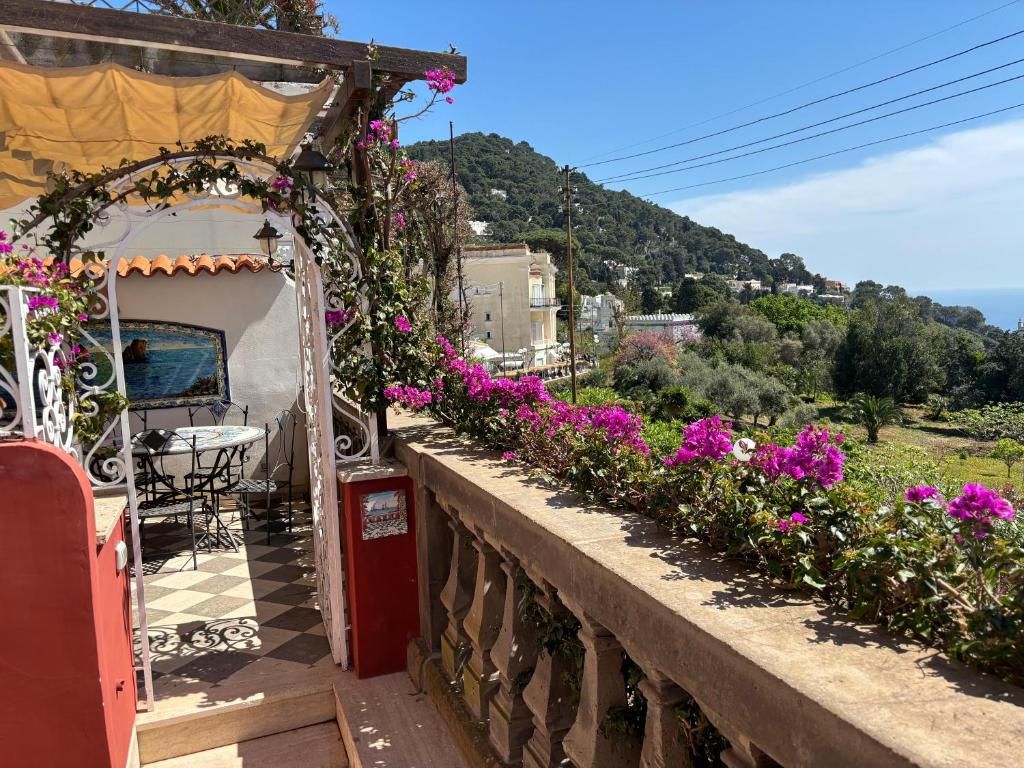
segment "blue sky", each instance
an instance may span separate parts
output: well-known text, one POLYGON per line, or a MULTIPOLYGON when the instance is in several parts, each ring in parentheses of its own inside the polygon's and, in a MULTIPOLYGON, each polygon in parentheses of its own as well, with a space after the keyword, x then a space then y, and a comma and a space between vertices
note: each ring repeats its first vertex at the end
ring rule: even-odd
MULTIPOLYGON (((457 102, 402 130, 404 141, 446 137, 449 118, 458 132, 485 131, 526 141, 560 163, 582 164, 618 149, 622 155, 693 138, 865 83, 1024 28, 1024 2, 1020 2, 871 62, 698 127, 685 127, 761 100, 930 35, 1004 4, 1007 0, 867 2, 605 2, 431 3, 394 1, 383 18, 379 5, 333 3, 344 38, 439 50, 454 42, 470 59, 470 80, 454 93, 457 102)), ((773 255, 786 250, 803 255, 813 269, 850 280, 868 277, 921 289, 1024 285, 1024 270, 1017 270, 1022 232, 1014 207, 1024 196, 1023 107, 1012 112, 760 176, 656 196, 654 201, 730 232, 773 255)), ((1024 79, 762 155, 661 177, 611 185, 640 195, 747 173, 1024 102, 1024 79)), ((645 157, 584 170, 594 179, 716 151, 823 120, 1024 57, 1024 34, 876 87, 725 135, 645 157)), ((1024 63, 817 129, 826 129, 1024 73, 1024 63)))

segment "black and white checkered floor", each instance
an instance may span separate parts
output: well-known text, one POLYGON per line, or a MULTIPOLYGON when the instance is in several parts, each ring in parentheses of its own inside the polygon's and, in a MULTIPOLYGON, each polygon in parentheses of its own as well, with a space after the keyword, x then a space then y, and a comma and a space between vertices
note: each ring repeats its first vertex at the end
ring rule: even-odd
POLYGON ((144 552, 145 598, 152 665, 156 688, 183 684, 222 685, 260 659, 272 659, 296 669, 331 663, 330 650, 316 601, 310 513, 307 506, 296 509, 293 532, 274 533, 269 546, 264 525, 256 522, 252 530, 244 530, 230 510, 224 516, 240 542, 237 554, 224 545, 209 552, 199 551, 197 571, 193 569, 187 528, 170 522, 146 522, 144 552))

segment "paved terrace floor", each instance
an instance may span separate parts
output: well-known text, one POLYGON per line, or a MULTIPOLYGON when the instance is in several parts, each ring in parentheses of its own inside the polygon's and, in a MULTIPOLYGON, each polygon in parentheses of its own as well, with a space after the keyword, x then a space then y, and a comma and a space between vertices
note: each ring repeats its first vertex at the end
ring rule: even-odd
POLYGON ((417 692, 404 672, 360 681, 334 664, 317 603, 310 511, 304 504, 296 509, 293 533, 275 533, 269 545, 262 522, 246 531, 232 509, 223 516, 241 543, 237 553, 222 548, 198 554, 198 569, 193 570, 187 528, 172 522, 146 522, 144 576, 155 695, 155 712, 140 714, 139 724, 185 715, 223 705, 257 701, 326 682, 333 684, 345 721, 341 725, 352 765, 380 768, 461 768, 465 764, 450 740, 446 727, 426 694, 417 692))

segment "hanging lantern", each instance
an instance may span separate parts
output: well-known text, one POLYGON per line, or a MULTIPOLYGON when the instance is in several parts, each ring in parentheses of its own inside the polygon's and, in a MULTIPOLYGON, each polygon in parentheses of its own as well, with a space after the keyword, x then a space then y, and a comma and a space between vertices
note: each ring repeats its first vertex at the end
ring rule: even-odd
POLYGON ((324 155, 315 148, 312 143, 305 143, 301 145, 301 150, 293 165, 295 171, 306 174, 310 184, 316 187, 323 187, 326 177, 326 173, 331 167, 324 155))
POLYGON ((266 218, 264 224, 253 237, 259 241, 261 250, 267 257, 272 258, 276 252, 281 234, 269 222, 266 218))

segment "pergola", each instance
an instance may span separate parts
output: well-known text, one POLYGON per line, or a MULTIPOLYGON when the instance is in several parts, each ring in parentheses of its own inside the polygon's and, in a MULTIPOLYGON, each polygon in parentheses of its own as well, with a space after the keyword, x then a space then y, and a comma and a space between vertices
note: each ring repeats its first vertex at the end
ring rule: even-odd
MULTIPOLYGON (((240 97, 225 97, 224 110, 241 109, 239 98, 261 95, 244 89, 246 82, 291 83, 317 112, 294 122, 327 155, 360 113, 367 114, 371 99, 390 96, 431 69, 449 68, 460 82, 466 78, 466 58, 452 53, 431 53, 320 37, 169 17, 150 12, 146 2, 125 3, 134 11, 39 0, 6 0, 0 22, 0 68, 25 76, 53 74, 53 68, 105 66, 104 74, 132 80, 131 69, 143 68, 149 76, 177 78, 231 74, 239 80, 240 97)), ((352 418, 351 408, 331 384, 330 342, 323 311, 335 305, 330 285, 326 287, 313 252, 317 243, 305 242, 292 218, 270 210, 269 219, 295 236, 295 280, 299 311, 300 361, 307 420, 317 574, 322 610, 335 661, 344 666, 348 660, 334 466, 345 458, 346 438, 333 436, 333 414, 352 418)), ((103 243, 109 258, 105 271, 94 278, 106 295, 105 315, 111 323, 113 376, 108 385, 125 394, 116 300, 116 280, 119 263, 129 258, 132 237, 158 219, 186 210, 221 205, 263 217, 259 204, 241 198, 236 190, 211 188, 203 193, 178 197, 154 210, 146 206, 125 206, 127 229, 103 243)), ((106 476, 92 472, 88 460, 82 461, 95 487, 122 491, 128 496, 136 563, 140 642, 147 701, 153 703, 136 504, 127 413, 122 413, 103 436, 120 446, 120 460, 106 465, 106 476)), ((56 163, 74 169, 74 158, 47 149, 76 134, 69 117, 58 126, 68 134, 47 143, 47 125, 33 124, 30 138, 0 144, 0 184, 17 176, 20 185, 7 183, 6 192, 41 185, 56 163)), ((68 433, 35 421, 32 386, 38 359, 52 374, 54 350, 35 350, 18 371, 24 432, 75 451, 68 433)), ((346 221, 322 201, 314 199, 318 218, 346 241, 354 272, 359 271, 346 221)), ((24 336, 24 294, 0 292, 8 320, 5 329, 24 336)), ((274 173, 273 158, 224 158, 237 161, 244 174, 265 180, 274 173)), ((132 173, 189 162, 195 157, 185 150, 170 161, 151 156, 127 158, 138 162, 132 173)), ((17 109, 0 116, 0 137, 19 134, 17 109)), ((123 157, 114 155, 116 144, 88 160, 115 168, 123 157)), ((365 414, 367 455, 376 454, 371 417, 365 414)), ((111 178, 112 189, 131 190, 131 173, 111 178)), ((277 151, 295 152, 298 135, 283 136, 277 151)), ((171 147, 180 140, 172 127, 162 142, 171 147)), ((51 420, 62 404, 42 403, 51 420)), ((155 86, 174 88, 174 83, 162 79, 155 86)), ((227 137, 239 143, 252 137, 241 135, 227 137)), ((25 111, 37 119, 47 110, 25 111)))

